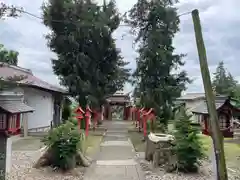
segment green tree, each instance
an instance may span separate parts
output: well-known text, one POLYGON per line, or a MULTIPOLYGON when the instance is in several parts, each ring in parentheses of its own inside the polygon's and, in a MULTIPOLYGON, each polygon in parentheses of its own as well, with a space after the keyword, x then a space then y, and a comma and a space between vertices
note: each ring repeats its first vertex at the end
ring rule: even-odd
POLYGON ((58 58, 52 61, 55 74, 59 76, 62 84, 68 87, 69 91, 73 96, 77 96, 79 104, 85 109, 87 102, 86 96, 93 106, 100 106, 104 98, 107 94, 111 94, 118 90, 123 88, 125 82, 128 78, 129 74, 129 70, 125 68, 126 63, 125 63, 120 55, 120 51, 116 47, 115 41, 112 37, 112 33, 116 30, 119 25, 120 21, 119 15, 116 9, 114 0, 108 3, 104 2, 104 6, 102 7, 90 0, 78 0, 74 1, 62 0, 49 0, 49 2, 43 5, 44 24, 50 28, 51 32, 47 37, 50 49, 57 54, 58 58))
POLYGON ((159 0, 160 1, 150 0, 151 1, 143 0, 138 0, 138 1, 129 12, 130 19, 126 20, 132 27, 133 32, 137 32, 135 41, 139 44, 136 70, 133 75, 137 80, 136 86, 141 93, 142 105, 148 108, 155 108, 157 115, 166 126, 167 122, 172 115, 171 111, 171 107, 175 98, 180 96, 182 91, 186 89, 185 83, 190 82, 185 71, 176 73, 172 72, 185 64, 182 60, 183 54, 174 54, 173 40, 174 36, 179 30, 179 23, 180 21, 177 15, 177 9, 173 7, 173 1, 159 0))
POLYGON ((174 134, 176 145, 174 148, 177 156, 177 165, 179 170, 185 172, 196 172, 198 169, 198 165, 200 164, 200 160, 205 156, 203 152, 203 146, 199 136, 199 130, 191 125, 191 119, 190 121, 191 116, 189 116, 184 108, 181 108, 177 115, 176 113, 175 126, 175 130, 174 134))
POLYGON ((227 72, 224 66, 224 62, 222 60, 218 65, 216 69, 216 72, 212 75, 214 75, 213 78, 212 84, 215 89, 215 90, 217 94, 226 95, 233 95, 233 91, 234 91, 237 85, 237 82, 230 73, 227 72))
POLYGON ((4 62, 9 64, 11 65, 15 65, 15 67, 18 63, 18 57, 19 53, 16 51, 11 50, 7 50, 4 46, 5 45, 0 44, 0 62, 4 62))

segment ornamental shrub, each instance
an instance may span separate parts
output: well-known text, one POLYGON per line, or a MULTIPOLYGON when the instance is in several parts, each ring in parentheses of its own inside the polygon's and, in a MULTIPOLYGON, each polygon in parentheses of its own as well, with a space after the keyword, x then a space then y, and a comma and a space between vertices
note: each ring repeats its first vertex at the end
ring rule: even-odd
POLYGON ((79 133, 79 131, 75 125, 69 121, 66 122, 66 123, 59 126, 51 130, 48 135, 44 138, 44 144, 51 150, 52 158, 51 165, 55 167, 57 167, 63 170, 73 169, 76 165, 76 159, 75 159, 78 152, 78 151, 82 149, 82 143, 84 139, 83 135, 79 133))

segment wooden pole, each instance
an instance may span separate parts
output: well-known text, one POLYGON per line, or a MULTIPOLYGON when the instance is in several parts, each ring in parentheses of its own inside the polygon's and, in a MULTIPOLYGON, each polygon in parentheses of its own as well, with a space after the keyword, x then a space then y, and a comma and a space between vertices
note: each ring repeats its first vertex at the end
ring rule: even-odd
POLYGON ((218 180, 228 180, 226 165, 224 153, 223 138, 222 134, 220 130, 219 125, 218 118, 216 110, 215 99, 213 94, 210 76, 207 60, 206 51, 202 35, 202 31, 200 22, 199 13, 197 9, 196 9, 192 11, 192 16, 194 27, 195 34, 198 53, 200 64, 201 73, 205 91, 208 110, 210 116, 210 120, 211 134, 213 142, 214 147, 214 151, 216 159, 217 179, 218 180))
POLYGON ((27 137, 28 135, 28 115, 29 114, 25 113, 23 115, 22 113, 23 119, 23 125, 24 137, 27 137))

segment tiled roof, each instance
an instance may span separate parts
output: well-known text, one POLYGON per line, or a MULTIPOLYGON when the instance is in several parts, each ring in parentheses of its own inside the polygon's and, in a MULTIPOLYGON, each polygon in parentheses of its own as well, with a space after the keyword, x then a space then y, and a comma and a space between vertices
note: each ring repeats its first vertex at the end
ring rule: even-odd
MULTIPOLYGON (((207 104, 206 103, 202 103, 200 104, 194 108, 190 110, 194 113, 208 114, 207 104)), ((217 103, 217 101, 215 104, 216 106, 217 111, 224 103, 217 103)))
POLYGON ((32 107, 28 106, 21 101, 19 100, 11 101, 13 100, 6 100, 2 101, 1 99, 0 103, 0 107, 6 111, 12 113, 21 113, 32 112, 35 110, 32 107))
MULTIPOLYGON (((194 107, 190 110, 194 113, 208 114, 207 104, 206 101, 202 103, 201 103, 195 107, 194 107)), ((223 106, 227 99, 227 97, 223 96, 218 96, 220 97, 216 97, 215 103, 216 109, 217 110, 223 106)))
POLYGON ((205 97, 205 93, 188 93, 176 99, 179 100, 193 100, 199 98, 204 98, 205 97))
POLYGON ((32 70, 21 68, 21 67, 9 65, 5 63, 1 63, 0 61, 0 78, 2 78, 5 80, 7 80, 7 78, 17 76, 21 76, 25 77, 22 79, 24 80, 18 81, 18 83, 31 86, 34 87, 42 88, 43 89, 57 92, 66 93, 67 91, 59 87, 54 86, 40 79, 33 75, 34 74, 30 71, 32 70))
POLYGON ((126 103, 130 102, 130 98, 127 98, 123 96, 112 96, 108 98, 107 97, 107 101, 111 103, 122 103, 126 102, 126 103))

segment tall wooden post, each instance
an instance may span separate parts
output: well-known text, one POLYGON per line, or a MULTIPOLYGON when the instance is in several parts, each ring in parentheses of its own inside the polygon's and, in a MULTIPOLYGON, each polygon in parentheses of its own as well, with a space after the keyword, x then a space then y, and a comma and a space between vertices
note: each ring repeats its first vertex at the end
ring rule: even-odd
POLYGON ((226 165, 224 153, 223 138, 222 134, 220 130, 217 113, 216 110, 215 99, 213 94, 210 76, 207 60, 206 51, 202 35, 202 31, 200 22, 199 13, 197 9, 196 9, 192 11, 192 17, 194 25, 195 34, 200 64, 200 66, 203 82, 206 96, 207 104, 208 109, 210 117, 211 133, 212 138, 214 147, 214 151, 216 159, 217 179, 218 180, 228 180, 226 165))
POLYGON ((111 105, 109 105, 108 110, 108 120, 112 120, 112 109, 111 105))
POLYGON ((1 130, 0 135, 0 144, 1 148, 0 149, 0 179, 3 180, 8 179, 7 177, 7 173, 10 173, 11 167, 11 159, 8 158, 11 158, 11 145, 12 143, 10 138, 7 137, 9 137, 7 131, 1 130))
POLYGON ((85 116, 86 123, 85 132, 86 137, 88 137, 89 129, 91 114, 92 112, 88 105, 87 106, 85 116))
POLYGON ((23 125, 24 137, 27 137, 28 135, 28 114, 26 113, 24 113, 22 114, 23 118, 23 125))

